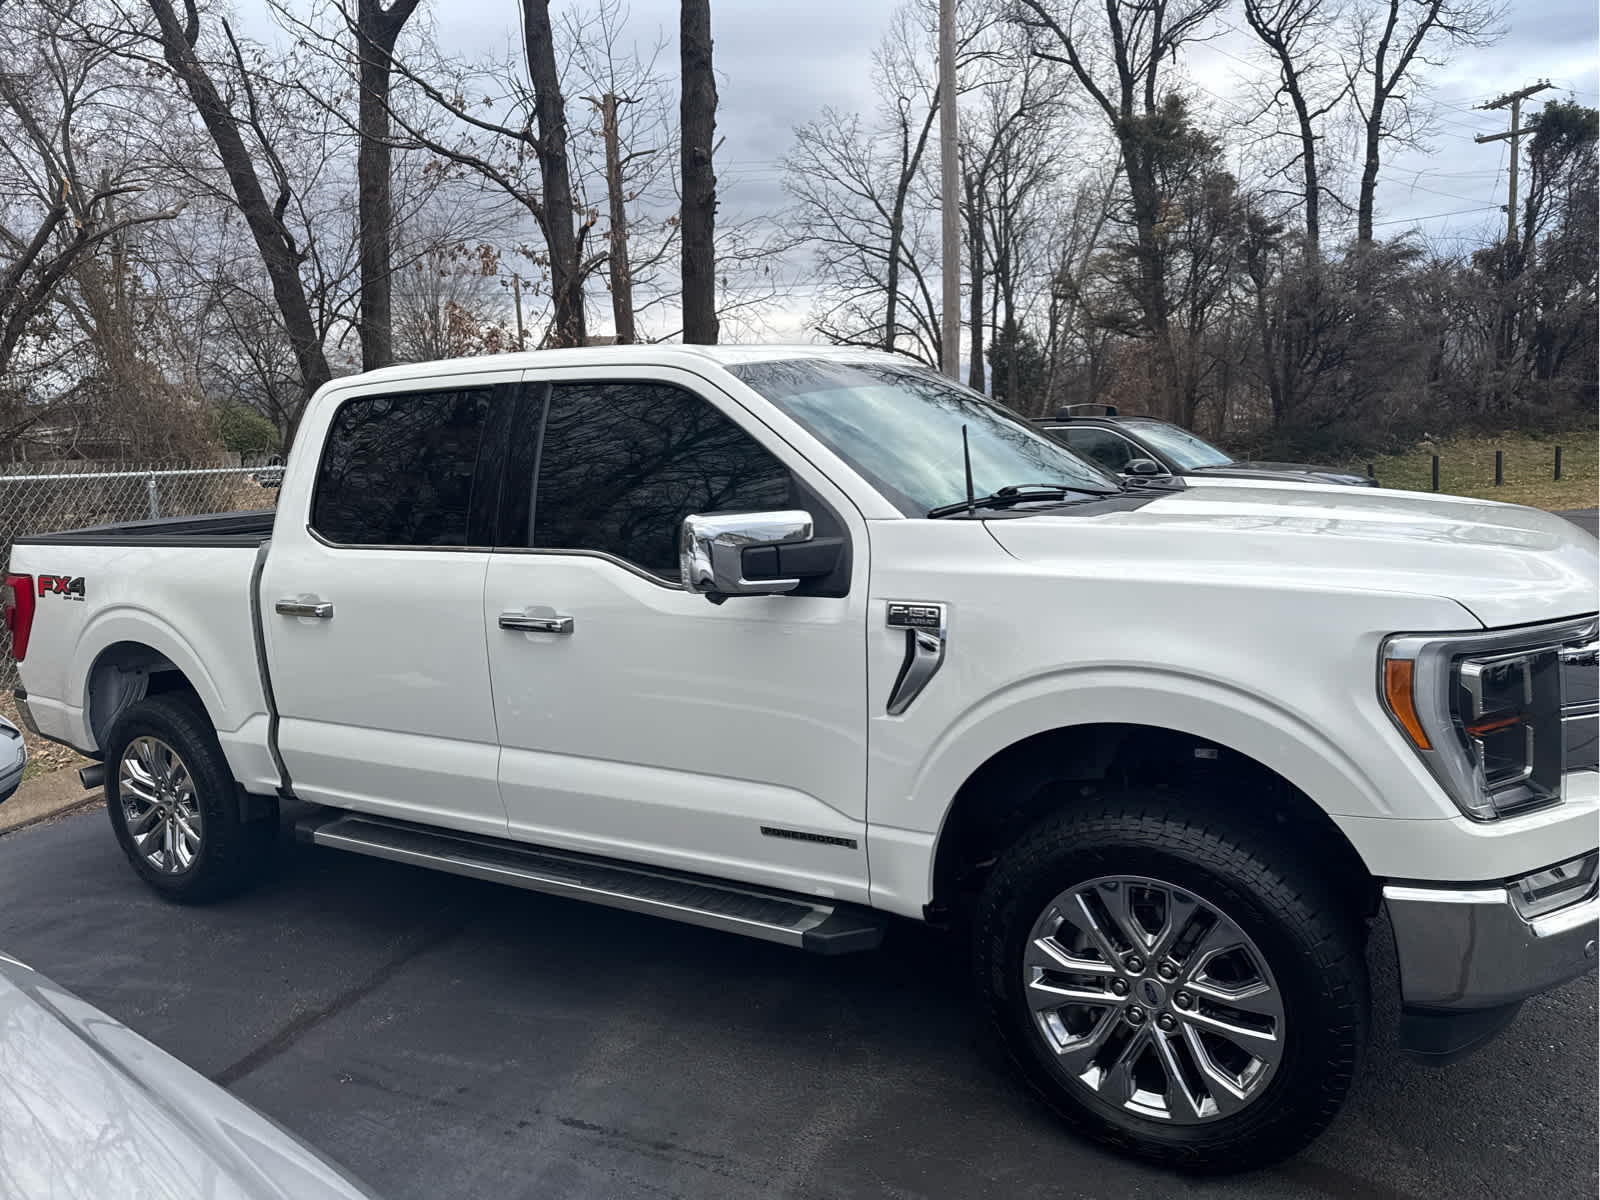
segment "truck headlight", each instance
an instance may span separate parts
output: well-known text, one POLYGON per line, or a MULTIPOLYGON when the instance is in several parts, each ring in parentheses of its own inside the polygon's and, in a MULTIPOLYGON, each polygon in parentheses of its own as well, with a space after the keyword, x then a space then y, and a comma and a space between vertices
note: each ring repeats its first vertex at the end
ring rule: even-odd
POLYGON ((1379 690, 1384 706, 1409 742, 1462 811, 1474 819, 1489 820, 1559 802, 1567 757, 1563 716, 1565 662, 1572 662, 1571 647, 1593 643, 1593 620, 1553 626, 1482 634, 1391 637, 1381 652, 1379 690))

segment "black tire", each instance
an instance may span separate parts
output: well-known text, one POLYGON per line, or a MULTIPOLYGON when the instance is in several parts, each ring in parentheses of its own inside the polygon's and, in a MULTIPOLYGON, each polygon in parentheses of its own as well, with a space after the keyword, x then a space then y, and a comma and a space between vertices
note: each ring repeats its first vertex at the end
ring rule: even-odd
POLYGON ((256 882, 275 849, 278 827, 276 801, 257 806, 262 815, 248 822, 241 818, 240 794, 210 721, 195 699, 179 695, 157 695, 135 703, 119 717, 107 739, 105 793, 110 822, 121 847, 137 873, 155 891, 174 902, 199 903, 229 896, 256 882), (198 810, 198 848, 181 867, 175 854, 172 868, 153 862, 139 846, 129 825, 137 810, 149 811, 132 789, 124 796, 122 766, 131 746, 141 741, 148 748, 151 738, 173 751, 193 786, 186 793, 186 811, 198 810))
MULTIPOLYGON (((1204 1174, 1243 1171, 1278 1162, 1305 1147, 1333 1120, 1348 1093, 1366 1039, 1369 1002, 1362 921, 1346 915, 1335 894, 1294 847, 1209 806, 1164 794, 1139 793, 1101 799, 1092 810, 1050 814, 1001 855, 984 888, 974 919, 975 970, 981 1001, 1007 1051, 1033 1090, 1064 1120, 1081 1133, 1135 1157, 1204 1174), (1062 895, 1096 880, 1140 877, 1171 884, 1172 906, 1198 898, 1247 936, 1264 962, 1282 1012, 1280 1056, 1242 1109, 1182 1125, 1128 1110, 1124 1096, 1115 1105, 1063 1069, 1057 1051, 1082 1036, 1058 1015, 1056 1048, 1047 1041, 1048 1011, 1035 1021, 1024 953, 1039 957, 1030 940, 1062 895)), ((1160 994, 1163 1028, 1181 1040, 1178 983, 1145 992, 1143 978, 1157 978, 1148 962, 1140 979, 1100 985, 1131 988, 1133 996, 1160 994)), ((1117 1015, 1110 1037, 1131 1039, 1125 1005, 1097 1010, 1117 1015)), ((1096 1009, 1085 1008, 1077 1026, 1098 1041, 1096 1009)), ((1139 1016, 1151 1038, 1156 1035, 1156 1006, 1139 1016)), ((1172 1078, 1153 1045, 1154 1069, 1172 1078)), ((1167 957, 1165 970, 1190 970, 1167 957)), ((1038 977, 1047 987, 1058 978, 1047 973, 1038 977)), ((1091 1070, 1104 1083, 1098 1056, 1091 1070)))

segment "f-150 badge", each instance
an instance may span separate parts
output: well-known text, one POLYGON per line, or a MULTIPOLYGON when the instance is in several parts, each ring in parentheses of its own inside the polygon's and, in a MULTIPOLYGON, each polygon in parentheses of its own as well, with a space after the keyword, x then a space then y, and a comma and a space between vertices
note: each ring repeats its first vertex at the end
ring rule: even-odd
POLYGON ((944 609, 942 604, 917 602, 888 602, 886 624, 891 628, 920 629, 937 631, 942 629, 944 622, 944 609))
POLYGON ((905 656, 886 705, 888 715, 897 716, 905 712, 938 671, 944 659, 946 638, 945 605, 933 602, 903 602, 889 601, 886 610, 886 624, 890 629, 905 629, 905 656))

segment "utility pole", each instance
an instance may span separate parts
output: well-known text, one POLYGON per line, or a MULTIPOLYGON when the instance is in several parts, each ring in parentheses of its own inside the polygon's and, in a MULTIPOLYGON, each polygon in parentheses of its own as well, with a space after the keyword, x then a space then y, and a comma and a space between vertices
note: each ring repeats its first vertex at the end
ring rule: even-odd
POLYGON ((525 350, 525 339, 524 324, 520 288, 520 277, 514 272, 512 278, 512 287, 516 320, 517 334, 517 348, 519 352, 525 350))
POLYGON ((1517 228, 1519 147, 1519 137, 1534 131, 1520 127, 1520 101, 1553 86, 1547 79, 1539 83, 1501 96, 1494 100, 1478 106, 1479 110, 1494 110, 1511 106, 1510 128, 1503 133, 1476 136, 1474 140, 1480 144, 1509 139, 1511 143, 1509 175, 1509 198, 1507 208, 1507 244, 1515 248, 1518 241, 1517 228))
POLYGON ((634 317, 631 292, 631 279, 627 240, 628 236, 622 173, 623 160, 619 142, 618 114, 619 104, 634 103, 632 99, 607 92, 597 101, 602 114, 609 210, 608 261, 617 344, 635 343, 634 317))
POLYGON ((939 21, 939 78, 942 230, 942 302, 941 367, 946 375, 958 380, 960 368, 960 270, 959 179, 955 49, 955 0, 940 0, 939 21))

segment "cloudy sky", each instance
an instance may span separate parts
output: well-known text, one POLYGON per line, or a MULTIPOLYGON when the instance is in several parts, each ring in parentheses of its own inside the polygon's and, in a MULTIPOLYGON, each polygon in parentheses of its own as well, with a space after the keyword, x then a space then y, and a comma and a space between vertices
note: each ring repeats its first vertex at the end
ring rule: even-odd
MULTIPOLYGON (((1459 50, 1441 67, 1423 69, 1423 106, 1432 128, 1422 149, 1391 151, 1380 174, 1378 232, 1396 234, 1415 225, 1434 241, 1465 246, 1483 244, 1504 221, 1508 143, 1475 144, 1472 135, 1505 130, 1507 113, 1475 111, 1481 102, 1546 78, 1556 87, 1539 98, 1570 98, 1589 105, 1600 103, 1600 13, 1594 0, 1509 0, 1503 37, 1492 46, 1459 50)), ((825 105, 851 112, 871 109, 870 55, 886 28, 896 0, 711 0, 719 89, 718 134, 725 139, 717 157, 722 213, 774 214, 784 206, 780 161, 790 146, 793 127, 816 116, 825 105)), ((1250 76, 1261 68, 1235 5, 1225 11, 1221 35, 1188 51, 1185 64, 1190 92, 1199 94, 1208 119, 1250 111, 1244 96, 1250 76)), ((454 0, 425 4, 442 51, 461 55, 504 53, 518 36, 515 0, 454 0)), ((627 29, 644 48, 665 39, 661 67, 676 72, 677 0, 631 0, 627 29)), ((799 296, 772 317, 770 334, 801 337, 806 300, 799 296)), ((264 14, 257 36, 269 36, 264 14)), ((245 0, 246 11, 260 0, 245 0)))

